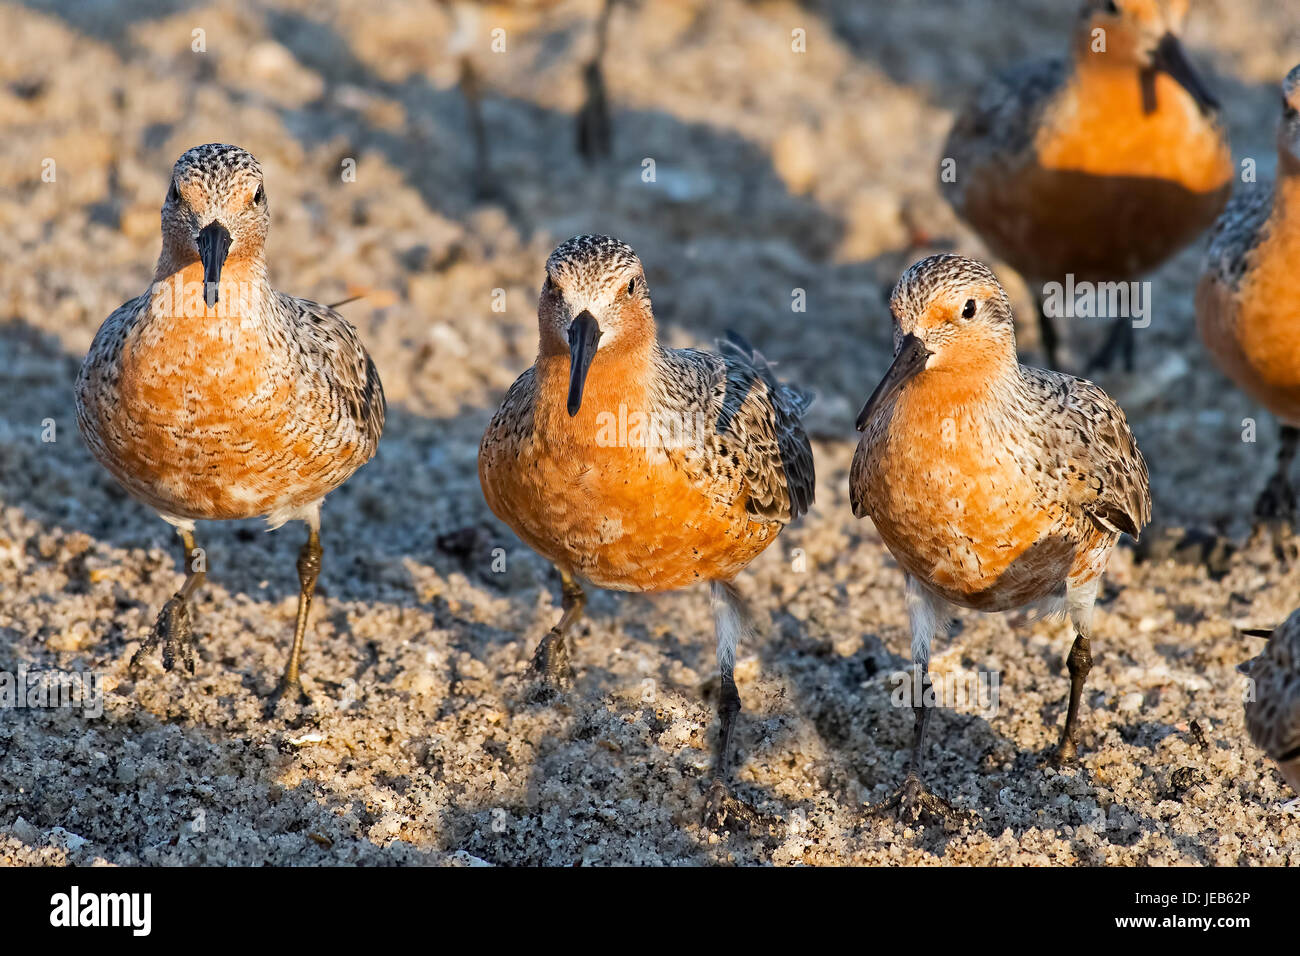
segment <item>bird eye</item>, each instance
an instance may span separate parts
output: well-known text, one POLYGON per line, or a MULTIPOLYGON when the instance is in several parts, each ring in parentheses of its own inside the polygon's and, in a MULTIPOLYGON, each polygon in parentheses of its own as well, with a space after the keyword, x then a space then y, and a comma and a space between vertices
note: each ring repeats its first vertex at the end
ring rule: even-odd
POLYGON ((974 299, 968 299, 965 304, 961 313, 962 318, 967 319, 973 318, 975 314, 977 306, 974 299))
POLYGON ((263 186, 260 183, 253 197, 253 202, 256 206, 262 204, 265 200, 265 194, 263 186))
POLYGON ((1105 7, 1105 12, 1111 15, 1115 15, 1119 13, 1118 4, 1117 6, 1116 0, 1107 0, 1105 7))
POLYGON ((175 203, 180 201, 180 194, 176 182, 173 180, 170 186, 167 198, 169 202, 175 203))
POLYGON ((627 295, 631 296, 635 292, 637 284, 636 278, 634 276, 629 282, 627 288, 627 295))

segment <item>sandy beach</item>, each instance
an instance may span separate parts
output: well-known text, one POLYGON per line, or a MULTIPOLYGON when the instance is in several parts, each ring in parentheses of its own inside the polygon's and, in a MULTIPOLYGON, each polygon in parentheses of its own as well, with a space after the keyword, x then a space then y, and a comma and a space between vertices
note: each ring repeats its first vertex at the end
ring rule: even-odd
MULTIPOLYGON (((1098 605, 1077 769, 1056 770, 1048 759, 1065 715, 1069 623, 964 613, 935 647, 934 675, 996 674, 997 698, 944 710, 931 721, 929 782, 973 822, 914 830, 863 812, 902 781, 913 715, 892 703, 892 677, 910 662, 902 573, 869 522, 853 519, 846 488, 857 412, 891 360, 888 291, 907 264, 939 248, 990 258, 938 195, 939 152, 952 117, 989 71, 1026 57, 1064 53, 1074 6, 1038 0, 890 3, 648 0, 614 9, 605 71, 612 116, 612 156, 588 167, 574 148, 597 1, 484 5, 460 24, 437 2, 223 4, 33 0, 0 10, 0 399, 0 671, 87 672, 102 688, 102 716, 69 707, 0 709, 0 865, 382 864, 1280 865, 1300 863, 1300 814, 1283 808, 1295 795, 1245 733, 1239 665, 1260 649, 1241 629, 1276 625, 1300 602, 1300 562, 1286 566, 1250 532, 1249 513, 1276 455, 1276 422, 1217 372, 1194 334, 1193 296, 1203 240, 1150 276, 1151 325, 1137 332, 1137 368, 1097 378, 1124 408, 1150 467, 1154 519, 1141 543, 1116 549, 1098 605), (643 260, 663 342, 702 347, 734 328, 818 398, 807 420, 817 462, 816 504, 738 579, 761 621, 759 640, 740 648, 737 794, 764 815, 766 826, 719 836, 699 824, 717 729, 718 680, 707 589, 649 596, 593 592, 573 646, 576 687, 559 701, 536 701, 525 672, 535 645, 558 618, 559 577, 487 510, 475 468, 478 440, 508 386, 535 358, 542 265, 558 241, 591 231, 626 239, 643 260), (150 282, 170 167, 190 145, 236 142, 261 160, 273 216, 268 252, 275 287, 342 308, 375 358, 389 402, 379 455, 325 501, 325 555, 303 666, 315 707, 291 722, 267 721, 262 706, 289 652, 302 525, 267 533, 259 521, 199 525, 210 574, 195 603, 197 674, 126 664, 181 579, 175 533, 99 468, 77 432, 72 382, 101 321, 150 282), (465 48, 480 80, 496 198, 476 200, 468 111, 457 81, 465 48)), ((1300 60, 1300 8, 1258 0, 1199 0, 1182 39, 1221 101, 1235 156, 1274 169, 1279 79, 1300 60)), ((995 260, 1018 310, 1021 360, 1041 362, 1029 289, 995 260)), ((1086 356, 1106 335, 1103 322, 1077 318, 1066 325, 1071 357, 1086 356)))

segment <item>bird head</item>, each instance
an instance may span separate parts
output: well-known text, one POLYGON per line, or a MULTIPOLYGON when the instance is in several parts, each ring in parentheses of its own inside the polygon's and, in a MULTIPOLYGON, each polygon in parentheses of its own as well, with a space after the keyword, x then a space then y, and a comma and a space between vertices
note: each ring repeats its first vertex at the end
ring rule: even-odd
POLYGON ((583 235, 562 242, 547 259, 545 280, 539 298, 540 351, 544 355, 568 354, 570 361, 569 415, 576 415, 582 403, 584 386, 593 363, 600 356, 622 354, 654 344, 655 334, 652 308, 642 264, 630 246, 608 236, 583 235))
POLYGON ((183 265, 198 259, 203 265, 205 303, 210 307, 218 303, 221 274, 228 259, 255 259, 262 253, 269 227, 269 207, 261 169, 254 156, 239 147, 223 144, 207 144, 189 149, 177 160, 162 211, 163 256, 168 262, 183 265))
POLYGON ((1146 111, 1153 112, 1157 108, 1155 78, 1160 74, 1167 75, 1185 90, 1205 114, 1218 109, 1219 103, 1189 61, 1179 39, 1187 9, 1187 0, 1083 0, 1075 36, 1075 63, 1087 67, 1133 69, 1141 87, 1146 111))
POLYGON ((974 259, 943 253, 920 260, 905 271, 895 287, 889 303, 894 325, 895 357, 886 374, 868 400, 856 423, 861 431, 877 412, 889 406, 908 384, 924 373, 954 374, 972 379, 1016 365, 1013 313, 1007 295, 990 269, 974 259))

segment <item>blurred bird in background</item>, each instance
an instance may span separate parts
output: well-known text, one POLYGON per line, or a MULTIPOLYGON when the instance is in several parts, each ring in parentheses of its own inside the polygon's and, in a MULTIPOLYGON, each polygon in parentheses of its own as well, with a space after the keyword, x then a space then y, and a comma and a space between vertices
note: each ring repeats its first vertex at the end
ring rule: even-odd
MULTIPOLYGON (((1072 281, 1099 283, 1133 280, 1160 265, 1210 226, 1229 198, 1233 168, 1227 136, 1217 117, 1218 103, 1186 56, 1178 37, 1187 9, 1187 0, 1084 0, 1075 23, 1068 57, 1022 62, 991 79, 956 119, 944 147, 941 187, 949 202, 994 254, 1016 269, 1031 285, 1072 281)), ((1086 365, 1085 372, 1109 367, 1120 355, 1131 372, 1134 362, 1133 328, 1125 316, 1116 316, 1106 343, 1086 365)), ((1060 367, 1060 331, 1039 297, 1040 338, 1050 367, 1060 367)))

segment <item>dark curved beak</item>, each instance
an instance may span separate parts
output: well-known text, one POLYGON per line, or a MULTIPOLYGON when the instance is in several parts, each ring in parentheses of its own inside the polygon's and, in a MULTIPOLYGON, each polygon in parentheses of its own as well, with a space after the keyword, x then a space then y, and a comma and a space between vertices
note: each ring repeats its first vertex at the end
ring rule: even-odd
POLYGON ((1204 83, 1189 61, 1178 38, 1172 32, 1165 32, 1152 54, 1148 74, 1143 83, 1144 109, 1147 113, 1155 111, 1154 72, 1164 72, 1185 89, 1197 103, 1202 113, 1208 114, 1219 109, 1219 102, 1204 83))
POLYGON ((204 270, 204 287, 205 301, 208 307, 214 306, 218 300, 218 291, 221 273, 232 239, 230 233, 223 225, 214 221, 200 231, 197 238, 197 245, 201 262, 204 270))
POLYGON ((931 353, 916 335, 908 334, 903 339, 892 363, 862 409, 856 421, 857 431, 863 431, 879 409, 888 405, 898 394, 908 381, 923 370, 931 353))
POLYGON ((567 410, 570 417, 575 416, 580 409, 586 379, 593 359, 596 353, 601 333, 598 323, 588 310, 583 310, 572 320, 568 332, 571 362, 570 375, 570 386, 567 404, 567 410))

